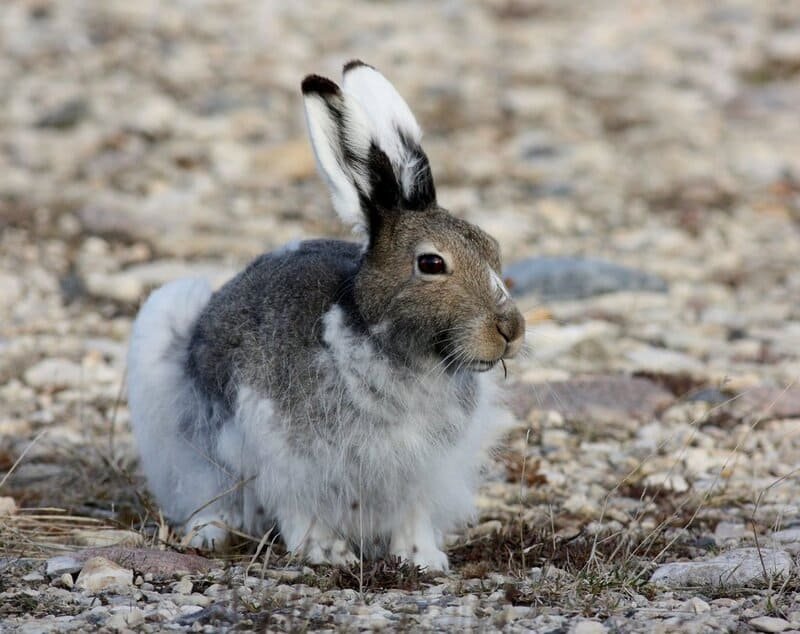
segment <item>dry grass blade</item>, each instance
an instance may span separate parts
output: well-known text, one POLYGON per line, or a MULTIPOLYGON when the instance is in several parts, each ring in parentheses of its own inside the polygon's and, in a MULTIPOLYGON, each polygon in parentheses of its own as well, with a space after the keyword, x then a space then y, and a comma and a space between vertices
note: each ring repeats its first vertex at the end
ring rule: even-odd
POLYGON ((0 550, 17 556, 36 557, 48 556, 54 552, 74 550, 76 531, 89 529, 95 531, 116 530, 116 528, 101 520, 87 517, 71 515, 57 509, 21 509, 17 514, 0 517, 0 550))
POLYGON ((15 461, 7 472, 0 481, 0 491, 7 481, 30 450, 45 434, 48 431, 45 429, 40 432, 26 447, 15 461))

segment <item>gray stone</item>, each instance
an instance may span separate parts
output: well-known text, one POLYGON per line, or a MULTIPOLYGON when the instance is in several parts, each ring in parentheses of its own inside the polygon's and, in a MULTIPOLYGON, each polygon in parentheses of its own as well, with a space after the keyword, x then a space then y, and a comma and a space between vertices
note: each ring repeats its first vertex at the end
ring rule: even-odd
POLYGON ((781 618, 766 616, 761 616, 750 620, 749 623, 754 629, 761 632, 774 633, 782 632, 791 628, 792 626, 789 622, 781 618))
POLYGON ((574 624, 569 631, 570 634, 605 634, 608 632, 608 628, 598 621, 582 620, 574 624))
POLYGON ((49 558, 46 563, 46 567, 45 571, 47 575, 52 578, 59 577, 64 574, 74 574, 79 573, 83 565, 83 560, 80 560, 71 555, 63 555, 49 558))
POLYGON ((714 533, 715 538, 720 541, 729 540, 738 540, 743 538, 752 534, 744 523, 740 522, 728 522, 722 521, 717 524, 714 533))
POLYGON ((89 113, 89 105, 87 101, 81 98, 77 98, 65 102, 45 113, 36 121, 36 126, 43 128, 57 128, 61 129, 73 127, 87 117, 89 113))
POLYGON ((781 547, 794 554, 800 554, 800 526, 796 526, 772 533, 769 537, 781 547))
POLYGON ((609 262, 594 259, 575 257, 535 257, 516 262, 506 267, 503 273, 513 294, 517 296, 534 295, 543 301, 580 299, 602 294, 623 291, 640 291, 663 292, 667 290, 667 283, 655 275, 609 262))
POLYGON ((695 561, 670 563, 659 566, 650 578, 652 584, 670 587, 703 586, 727 587, 751 584, 766 584, 770 578, 788 576, 792 572, 794 565, 791 555, 787 551, 765 548, 744 548, 727 552, 711 559, 695 561))

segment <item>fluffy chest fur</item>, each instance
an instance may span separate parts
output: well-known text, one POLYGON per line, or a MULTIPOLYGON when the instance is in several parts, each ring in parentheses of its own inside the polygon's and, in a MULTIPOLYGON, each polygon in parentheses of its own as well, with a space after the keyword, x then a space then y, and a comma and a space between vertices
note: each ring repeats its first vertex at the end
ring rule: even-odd
MULTIPOLYGON (((323 317, 324 347, 311 359, 308 383, 297 388, 292 409, 279 408, 275 396, 246 389, 240 396, 237 416, 242 424, 232 426, 220 437, 220 454, 228 464, 261 464, 260 474, 254 483, 257 498, 268 502, 267 507, 280 508, 289 499, 297 499, 315 509, 315 514, 347 534, 385 535, 396 518, 433 491, 449 491, 448 497, 435 505, 458 502, 462 516, 466 512, 487 436, 499 419, 489 397, 488 377, 465 374, 460 377, 445 372, 443 367, 434 365, 423 375, 395 365, 377 352, 369 337, 346 326, 343 310, 335 304, 323 317), (248 456, 244 461, 236 456, 243 446, 248 456)), ((245 479, 258 474, 241 473, 245 479)))
POLYGON ((310 442, 317 451, 338 452, 341 458, 337 470, 346 471, 357 469, 364 475, 385 478, 387 469, 410 476, 430 456, 457 444, 466 427, 470 425, 480 396, 477 378, 470 374, 453 375, 445 371, 444 364, 433 364, 424 372, 398 365, 377 350, 371 338, 347 326, 344 309, 334 304, 323 317, 323 347, 312 360, 314 382, 306 388, 307 399, 294 402, 285 422, 287 437, 299 452, 307 451, 310 442))

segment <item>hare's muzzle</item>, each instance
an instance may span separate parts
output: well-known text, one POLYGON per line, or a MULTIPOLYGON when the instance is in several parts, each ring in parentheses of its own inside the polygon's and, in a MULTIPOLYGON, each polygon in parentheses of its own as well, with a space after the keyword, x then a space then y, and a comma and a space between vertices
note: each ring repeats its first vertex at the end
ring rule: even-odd
POLYGON ((525 322, 521 312, 514 307, 513 309, 497 316, 496 326, 498 331, 505 341, 506 345, 502 358, 512 358, 518 353, 524 340, 525 330, 525 322))

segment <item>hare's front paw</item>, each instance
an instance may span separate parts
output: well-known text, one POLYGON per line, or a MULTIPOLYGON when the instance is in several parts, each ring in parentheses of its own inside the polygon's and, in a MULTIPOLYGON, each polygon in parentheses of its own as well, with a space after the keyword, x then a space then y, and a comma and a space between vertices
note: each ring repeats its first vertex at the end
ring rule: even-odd
POLYGON ((282 523, 281 527, 288 549, 292 552, 305 558, 309 563, 317 565, 326 564, 337 566, 347 566, 358 561, 348 542, 337 535, 329 528, 317 520, 309 520, 302 518, 294 518, 282 523))
POLYGON ((430 572, 435 571, 447 572, 449 568, 447 555, 438 548, 435 531, 428 516, 420 511, 412 511, 393 533, 390 546, 390 553, 398 557, 430 572))
POLYGON ((219 551, 225 549, 231 537, 224 517, 213 514, 201 515, 191 519, 185 527, 185 535, 182 541, 182 545, 202 550, 219 551))
POLYGON ((435 547, 429 548, 421 548, 415 544, 408 548, 392 548, 392 554, 419 567, 429 572, 438 571, 445 572, 449 572, 449 564, 447 555, 442 551, 435 547))
POLYGON ((323 539, 307 545, 304 552, 305 558, 311 563, 316 565, 323 564, 327 564, 337 566, 348 566, 358 561, 357 557, 353 553, 346 541, 333 536, 329 539, 323 539))

